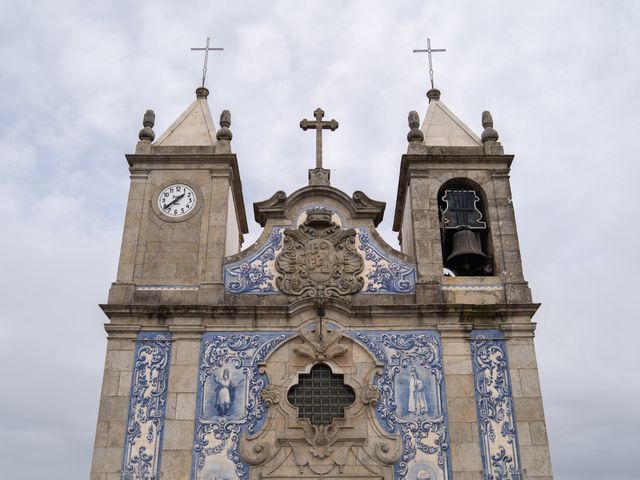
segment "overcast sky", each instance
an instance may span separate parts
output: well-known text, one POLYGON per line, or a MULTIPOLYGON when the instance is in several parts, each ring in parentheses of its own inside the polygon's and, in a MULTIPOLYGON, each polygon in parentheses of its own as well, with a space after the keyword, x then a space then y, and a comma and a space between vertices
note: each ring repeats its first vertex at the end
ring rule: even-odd
MULTIPOLYGON (((638 182, 640 1, 237 1, 5 1, 0 2, 0 218, 4 221, 0 238, 0 477, 24 479, 76 480, 88 479, 106 342, 100 308, 115 277, 129 181, 124 154, 133 152, 145 109, 156 110, 156 132, 159 136, 191 102, 201 77, 202 57, 188 49, 203 44, 207 35, 225 51, 209 55, 209 102, 216 121, 222 108, 232 111, 233 149, 238 155, 247 209, 281 189, 289 193, 306 184, 307 169, 314 163, 314 135, 300 131, 297 123, 319 106, 341 123, 338 131, 325 135, 325 165, 332 170, 332 184, 348 193, 359 190, 388 204, 381 232, 389 243, 396 244, 391 228, 401 155, 406 151, 407 113, 413 109, 425 116, 428 81, 426 56, 411 53, 432 38, 432 46, 448 49, 434 58, 436 82, 445 104, 479 134, 481 112, 489 108, 506 151, 515 154, 511 178, 526 276, 539 303, 536 343, 555 475, 559 479, 637 479, 640 382, 638 346, 640 318, 634 304, 638 294, 639 211, 636 188, 638 182)), ((251 243, 260 230, 250 215, 251 243)))

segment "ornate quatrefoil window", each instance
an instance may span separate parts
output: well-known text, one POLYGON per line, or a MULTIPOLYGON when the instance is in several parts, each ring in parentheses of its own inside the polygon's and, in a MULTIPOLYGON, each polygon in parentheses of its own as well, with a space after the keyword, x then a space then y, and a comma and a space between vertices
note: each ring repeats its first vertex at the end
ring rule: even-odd
POLYGON ((298 384, 290 388, 287 395, 288 401, 298 408, 299 418, 308 418, 313 425, 330 425, 334 418, 344 418, 344 409, 355 402, 355 393, 353 389, 344 383, 344 376, 340 374, 334 374, 329 366, 325 364, 319 363, 312 367, 309 374, 300 374, 298 384))

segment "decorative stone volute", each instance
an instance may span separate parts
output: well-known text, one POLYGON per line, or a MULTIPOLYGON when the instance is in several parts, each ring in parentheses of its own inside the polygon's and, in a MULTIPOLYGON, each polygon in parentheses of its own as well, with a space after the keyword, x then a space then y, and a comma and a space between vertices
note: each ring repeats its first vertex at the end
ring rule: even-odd
POLYGON ((272 456, 272 450, 270 444, 267 442, 239 442, 239 454, 246 463, 252 466, 258 465, 266 461, 272 456))
POLYGON ((369 404, 373 406, 377 405, 380 395, 379 389, 372 385, 366 385, 361 388, 361 399, 364 404, 369 404))
POLYGON ((392 465, 401 457, 402 453, 402 446, 401 442, 381 441, 377 443, 376 442, 374 451, 375 453, 375 457, 381 462, 388 465, 392 465))
POLYGON ((269 408, 279 403, 282 397, 282 389, 279 385, 268 384, 261 393, 261 397, 264 402, 266 407, 269 408))

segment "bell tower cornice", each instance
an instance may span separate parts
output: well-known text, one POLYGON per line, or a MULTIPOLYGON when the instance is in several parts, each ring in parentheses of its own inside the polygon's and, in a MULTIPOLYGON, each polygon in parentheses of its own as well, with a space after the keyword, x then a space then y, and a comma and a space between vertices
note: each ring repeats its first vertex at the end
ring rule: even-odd
POLYGON ((434 172, 438 170, 489 170, 492 176, 509 174, 511 165, 515 156, 510 154, 489 155, 474 151, 476 147, 468 147, 471 151, 467 153, 464 147, 430 147, 431 152, 427 154, 404 154, 401 160, 395 209, 394 213, 393 230, 400 231, 407 192, 411 178, 422 177, 428 177, 430 172, 434 172), (455 148, 456 152, 451 152, 455 148))

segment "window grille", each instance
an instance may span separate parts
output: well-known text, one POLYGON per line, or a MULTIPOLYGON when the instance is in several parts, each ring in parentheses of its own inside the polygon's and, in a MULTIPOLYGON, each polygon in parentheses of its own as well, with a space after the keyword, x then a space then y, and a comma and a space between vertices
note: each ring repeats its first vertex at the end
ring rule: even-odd
POLYGON ((355 400, 355 391, 349 386, 344 384, 344 376, 340 374, 333 374, 329 366, 321 363, 313 366, 309 374, 300 374, 298 384, 290 388, 287 397, 289 402, 298 408, 299 418, 308 418, 313 425, 330 425, 335 417, 344 418, 344 407, 351 405, 355 400))

